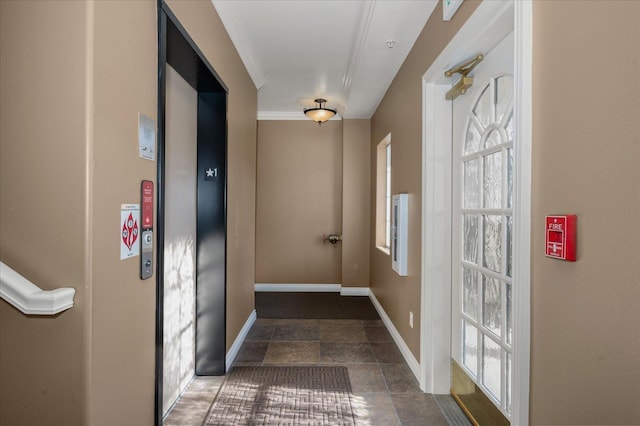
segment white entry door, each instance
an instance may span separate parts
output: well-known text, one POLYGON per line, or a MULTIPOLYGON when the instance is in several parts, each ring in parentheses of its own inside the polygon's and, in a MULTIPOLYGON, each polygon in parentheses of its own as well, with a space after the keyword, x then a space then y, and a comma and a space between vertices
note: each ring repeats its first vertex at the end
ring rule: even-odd
POLYGON ((466 93, 453 101, 452 152, 452 319, 452 358, 464 373, 508 420, 511 414, 513 318, 512 288, 517 285, 512 276, 514 141, 514 126, 513 119, 514 97, 513 66, 514 38, 511 32, 495 46, 475 69, 474 84, 466 93))

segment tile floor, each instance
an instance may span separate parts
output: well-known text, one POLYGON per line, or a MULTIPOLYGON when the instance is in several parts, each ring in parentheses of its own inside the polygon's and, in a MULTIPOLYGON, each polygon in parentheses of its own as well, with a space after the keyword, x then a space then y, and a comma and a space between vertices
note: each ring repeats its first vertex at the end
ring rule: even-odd
MULTIPOLYGON (((252 328, 236 358, 234 365, 341 365, 347 367, 355 399, 355 407, 362 425, 431 425, 468 424, 463 416, 443 415, 437 397, 421 392, 417 382, 389 333, 381 320, 289 319, 258 319, 252 328)), ((164 425, 197 426, 202 425, 208 408, 222 382, 221 378, 202 377, 195 380, 165 419, 164 425)))

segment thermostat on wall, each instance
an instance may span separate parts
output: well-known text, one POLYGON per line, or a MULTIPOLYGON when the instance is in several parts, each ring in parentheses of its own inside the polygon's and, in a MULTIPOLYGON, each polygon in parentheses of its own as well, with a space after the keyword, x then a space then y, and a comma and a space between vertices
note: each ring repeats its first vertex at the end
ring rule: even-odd
POLYGON ((156 161, 156 121, 148 116, 139 113, 138 120, 138 133, 139 153, 139 157, 147 160, 156 161))

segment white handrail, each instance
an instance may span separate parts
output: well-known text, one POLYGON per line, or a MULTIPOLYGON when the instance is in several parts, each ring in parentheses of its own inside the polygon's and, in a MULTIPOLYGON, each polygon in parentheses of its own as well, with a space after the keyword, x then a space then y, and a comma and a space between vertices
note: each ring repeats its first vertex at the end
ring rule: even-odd
POLYGON ((60 288, 47 291, 41 289, 21 275, 2 262, 0 262, 0 296, 9 303, 24 313, 30 315, 54 315, 72 307, 74 303, 75 288, 60 288))

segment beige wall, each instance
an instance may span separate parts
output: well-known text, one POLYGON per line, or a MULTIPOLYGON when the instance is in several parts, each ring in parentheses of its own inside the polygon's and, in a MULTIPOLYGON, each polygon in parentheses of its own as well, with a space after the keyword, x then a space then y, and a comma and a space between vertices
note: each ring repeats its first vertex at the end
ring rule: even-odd
MULTIPOLYGON (((119 260, 119 210, 122 203, 139 203, 140 179, 156 180, 156 163, 137 157, 137 113, 156 117, 157 56, 156 1, 131 2, 1 2, 1 109, 0 257, 5 262, 46 289, 61 286, 76 287, 75 307, 52 318, 25 317, 2 301, 0 305, 0 424, 39 424, 46 418, 49 425, 135 425, 154 423, 155 279, 139 280, 139 258, 119 260)), ((229 347, 253 309, 256 108, 257 93, 210 2, 172 2, 174 10, 230 90, 228 107, 229 163, 228 190, 228 314, 227 343, 229 347)))
POLYGON ((578 11, 574 1, 534 2, 533 103, 532 282, 531 420, 533 424, 640 424, 640 244, 640 81, 637 77, 640 73, 640 2, 628 1, 580 2, 578 11), (544 257, 544 215, 573 212, 578 215, 578 259, 576 263, 566 263, 544 257))
POLYGON ((371 207, 369 190, 370 184, 370 120, 348 120, 343 120, 343 153, 342 214, 342 287, 369 287, 369 269, 370 265, 369 254, 369 245, 370 239, 369 232, 371 207))
POLYGON ((139 112, 155 119, 157 106, 157 68, 156 17, 154 0, 133 2, 94 2, 95 10, 88 17, 87 25, 93 32, 93 46, 92 101, 93 110, 86 125, 93 130, 92 154, 88 164, 92 174, 90 193, 92 203, 90 219, 91 245, 89 262, 92 305, 87 319, 90 329, 89 403, 89 425, 148 424, 153 421, 155 362, 155 277, 144 281, 139 280, 139 257, 123 260, 119 259, 119 211, 121 203, 139 203, 140 181, 146 179, 156 181, 156 162, 140 159, 137 152, 137 122, 139 112))
POLYGON ((139 203, 140 179, 155 180, 156 162, 140 159, 137 154, 137 120, 138 112, 156 118, 156 84, 153 77, 157 67, 156 50, 155 5, 153 1, 142 1, 129 4, 114 2, 96 2, 93 18, 94 47, 93 52, 93 115, 87 124, 93 128, 92 184, 90 191, 92 198, 91 232, 92 240, 90 267, 92 274, 92 300, 91 315, 88 319, 90 330, 90 352, 89 423, 93 425, 147 423, 153 420, 153 396, 148 394, 154 389, 155 279, 139 281, 139 257, 121 261, 118 256, 119 244, 114 230, 119 228, 118 210, 121 203, 139 203))
POLYGON ((229 89, 227 109, 228 142, 227 153, 228 162, 227 175, 227 350, 232 345, 242 327, 254 309, 255 243, 255 202, 257 119, 257 91, 210 1, 194 1, 172 0, 167 3, 229 89))
POLYGON ((258 140, 256 268, 256 283, 341 284, 345 287, 369 287, 369 211, 370 207, 369 186, 370 177, 369 162, 370 120, 328 121, 321 126, 309 121, 260 121, 258 127, 258 140), (342 233, 343 241, 335 246, 322 242, 322 233, 342 233))
POLYGON ((431 64, 479 3, 467 0, 462 5, 452 20, 448 22, 442 21, 442 4, 437 6, 391 85, 371 120, 371 198, 372 202, 370 232, 371 269, 371 289, 415 357, 419 360, 420 335, 421 209, 422 77, 431 64), (390 255, 375 247, 376 163, 377 146, 390 132, 391 136, 392 179, 391 184, 391 194, 407 192, 409 196, 408 276, 401 277, 392 271, 390 255), (409 311, 414 313, 414 328, 409 327, 409 311))
POLYGON ((83 2, 1 2, 0 9, 0 260, 46 290, 61 287, 76 288, 75 307, 53 317, 26 316, 4 301, 0 299, 0 425, 24 425, 41 424, 43 420, 52 425, 86 425, 86 320, 90 306, 89 273, 86 263, 87 239, 86 180, 85 89, 86 29, 84 23, 86 8, 83 2))
POLYGON ((301 283, 334 284, 341 283, 341 245, 323 244, 322 234, 341 233, 342 225, 342 121, 330 121, 320 125, 309 120, 301 121, 260 121, 258 127, 257 201, 256 212, 256 283, 301 283))

